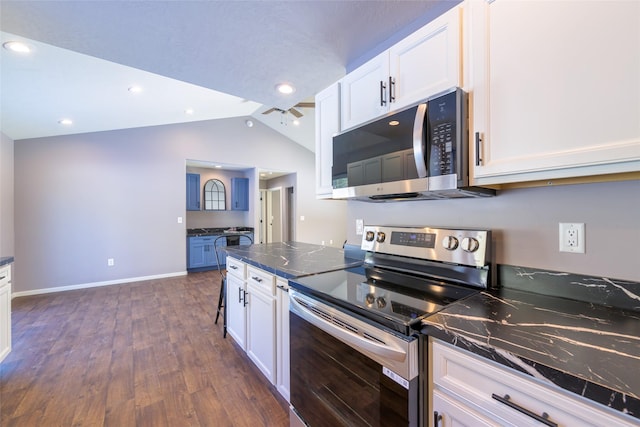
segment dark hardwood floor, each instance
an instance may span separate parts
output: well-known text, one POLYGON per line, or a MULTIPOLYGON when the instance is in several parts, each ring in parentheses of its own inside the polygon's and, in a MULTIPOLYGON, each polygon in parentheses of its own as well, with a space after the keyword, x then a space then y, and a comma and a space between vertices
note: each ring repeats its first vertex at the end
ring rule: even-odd
POLYGON ((222 338, 222 320, 214 324, 220 281, 219 272, 203 272, 186 276, 19 298, 13 299, 13 351, 0 365, 0 427, 61 426, 172 426, 288 426, 288 405, 230 337, 222 338))

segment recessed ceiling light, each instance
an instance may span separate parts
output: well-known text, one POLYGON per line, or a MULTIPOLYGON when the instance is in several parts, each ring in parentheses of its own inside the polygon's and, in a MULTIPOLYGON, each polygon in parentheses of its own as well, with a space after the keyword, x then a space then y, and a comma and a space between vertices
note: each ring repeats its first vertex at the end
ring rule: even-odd
POLYGON ((395 120, 393 120, 389 122, 389 125, 392 126, 396 126, 400 124, 399 121, 395 120))
POLYGON ((220 165, 215 165, 215 168, 222 168, 222 166, 220 165))
POLYGON ((293 125, 298 126, 300 125, 300 121, 296 119, 292 121, 293 125))
POLYGON ((67 118, 58 120, 58 123, 62 125, 66 125, 66 126, 74 124, 72 123, 74 122, 70 119, 65 119, 67 118))
POLYGON ((26 44, 21 42, 15 41, 8 41, 3 44, 4 48, 13 52, 22 53, 28 53, 31 51, 30 47, 26 44))
POLYGON ((191 108, 189 108, 184 111, 185 113, 185 114, 189 115, 193 115, 194 114, 194 110, 191 108))
POLYGON ((140 86, 134 85, 135 86, 130 86, 128 89, 129 92, 134 93, 139 93, 143 90, 142 89, 140 86))
POLYGON ((286 83, 281 83, 277 85, 276 86, 277 91, 283 94, 290 94, 294 92, 295 92, 295 88, 290 84, 286 83))
POLYGON ((245 122, 246 126, 250 128, 254 126, 254 122, 251 120, 246 120, 245 122))

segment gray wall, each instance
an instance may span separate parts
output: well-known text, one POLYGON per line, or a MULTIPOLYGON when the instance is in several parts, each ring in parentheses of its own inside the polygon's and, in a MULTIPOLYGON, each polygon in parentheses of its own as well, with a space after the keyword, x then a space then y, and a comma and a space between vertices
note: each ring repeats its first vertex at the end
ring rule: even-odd
POLYGON ((14 141, 2 133, 0 133, 0 257, 5 256, 12 256, 15 254, 14 247, 14 141))
MULTIPOLYGON (((246 165, 250 167, 297 172, 299 190, 296 210, 307 219, 296 224, 297 240, 314 244, 326 239, 326 229, 337 242, 346 235, 344 216, 347 205, 315 200, 314 154, 260 123, 251 128, 245 126, 243 117, 230 119, 15 141, 15 264, 14 291, 22 294, 47 290, 181 274, 186 271, 186 223, 178 224, 177 218, 185 215, 185 159, 246 165), (107 258, 115 258, 115 266, 107 268, 107 258)), ((258 193, 254 184, 255 199, 250 203, 257 207, 258 193)))
POLYGON ((502 192, 496 197, 484 199, 468 199, 404 202, 381 204, 348 202, 348 242, 359 244, 361 238, 355 234, 355 219, 362 218, 365 224, 378 225, 394 225, 443 226, 488 228, 494 230, 494 250, 496 262, 500 263, 623 279, 640 281, 640 181, 633 181, 572 185, 511 190, 502 192), (586 224, 586 254, 560 253, 558 249, 558 222, 582 222, 586 224))

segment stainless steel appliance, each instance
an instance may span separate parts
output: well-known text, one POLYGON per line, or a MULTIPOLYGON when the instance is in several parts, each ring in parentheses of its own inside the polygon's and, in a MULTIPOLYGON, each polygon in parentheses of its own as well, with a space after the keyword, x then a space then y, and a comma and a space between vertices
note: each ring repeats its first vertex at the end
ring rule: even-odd
POLYGON ((419 345, 421 319, 451 303, 489 287, 491 231, 419 227, 399 227, 365 226, 361 248, 366 252, 362 267, 335 271, 290 280, 290 326, 291 426, 420 426, 423 410, 422 384, 424 380, 419 368, 424 346, 419 345))
POLYGON ((427 100, 405 110, 388 115, 333 137, 332 194, 333 199, 355 199, 368 201, 411 200, 490 196, 495 194, 494 190, 469 186, 468 167, 468 135, 467 94, 459 88, 454 89, 427 100))

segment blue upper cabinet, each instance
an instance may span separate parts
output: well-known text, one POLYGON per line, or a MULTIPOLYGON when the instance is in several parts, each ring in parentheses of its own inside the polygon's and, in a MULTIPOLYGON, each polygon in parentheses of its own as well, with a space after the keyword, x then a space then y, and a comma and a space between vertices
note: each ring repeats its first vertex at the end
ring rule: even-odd
POLYGON ((231 193, 232 197, 231 204, 231 210, 242 211, 249 211, 249 178, 231 178, 231 193))
POLYGON ((186 173, 186 211, 200 211, 200 174, 186 173))

